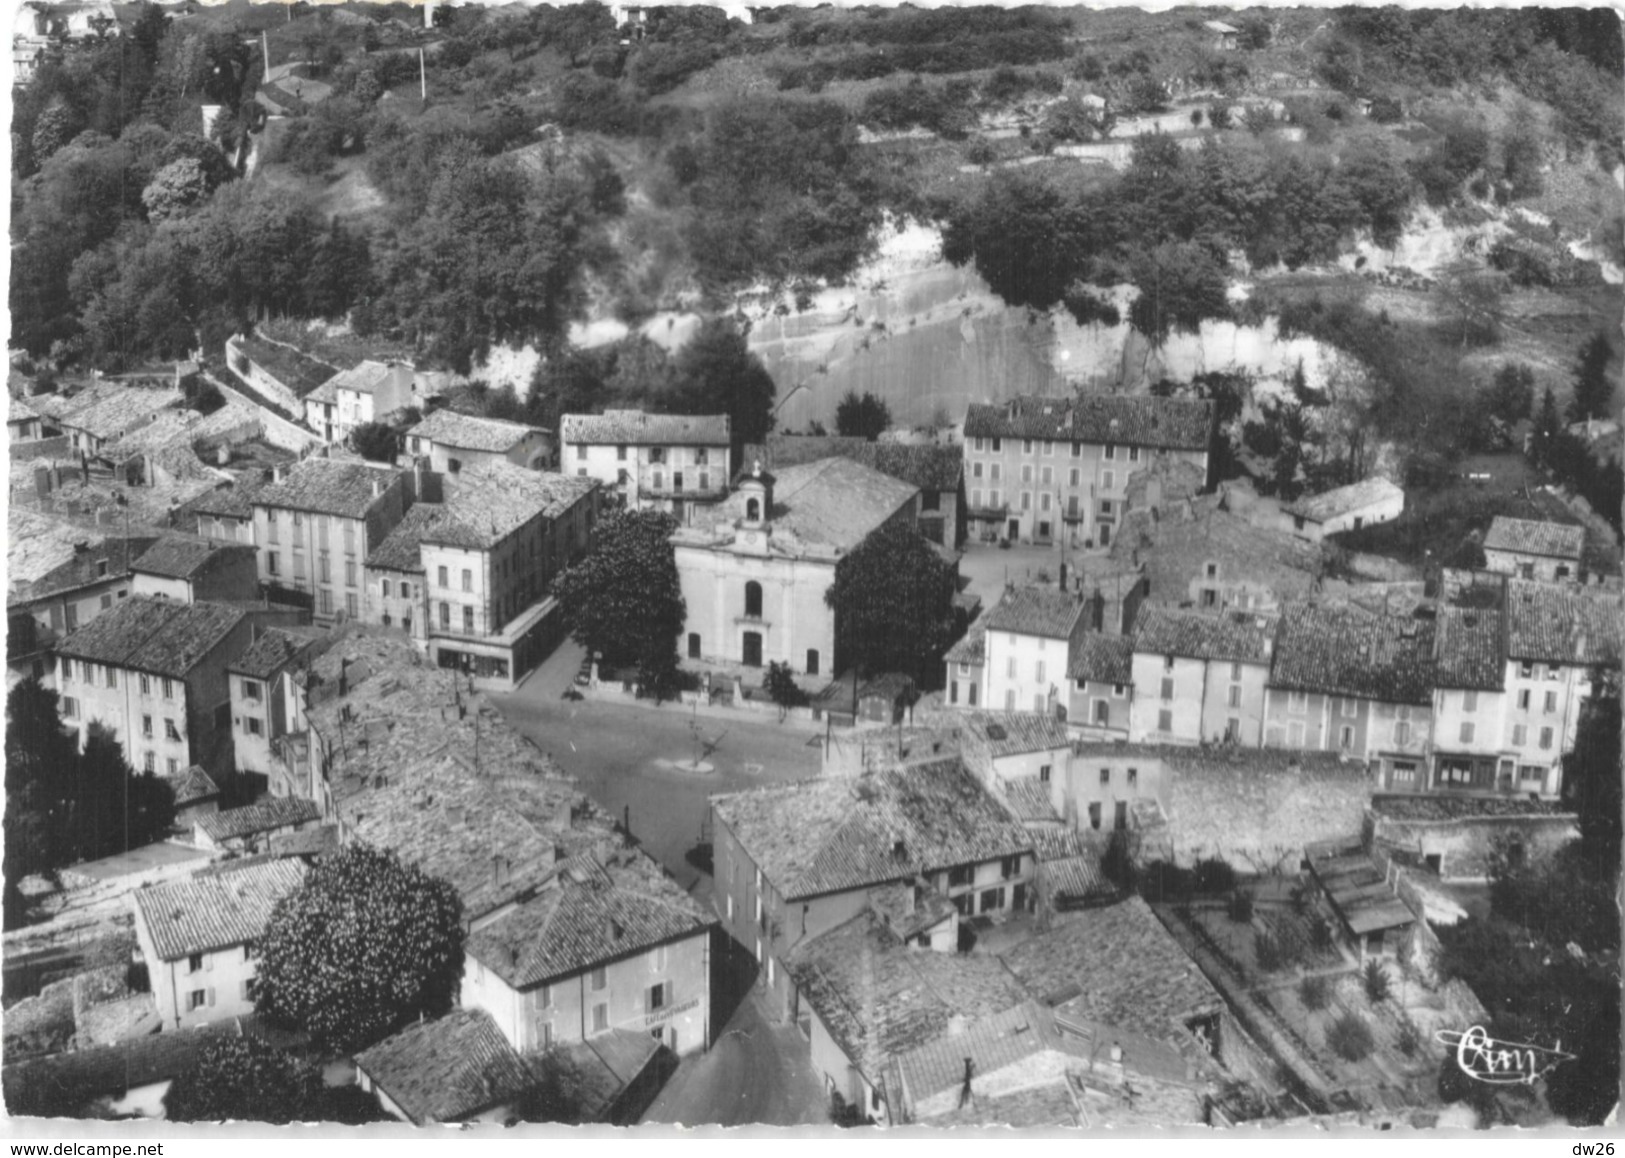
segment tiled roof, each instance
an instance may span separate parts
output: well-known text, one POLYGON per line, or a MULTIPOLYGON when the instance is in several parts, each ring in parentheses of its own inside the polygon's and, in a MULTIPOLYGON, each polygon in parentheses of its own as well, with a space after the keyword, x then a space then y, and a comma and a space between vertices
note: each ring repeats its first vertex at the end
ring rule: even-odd
POLYGON ((985 616, 988 631, 1002 631, 1058 639, 1069 639, 1084 610, 1083 602, 1067 592, 1047 586, 1022 586, 1007 589, 999 603, 985 616))
POLYGON ((963 474, 963 447, 871 441, 855 437, 770 434, 767 444, 747 444, 743 449, 742 464, 747 467, 759 460, 765 469, 775 471, 829 457, 847 457, 925 491, 951 492, 956 490, 963 474))
MULTIPOLYGON (((820 546, 843 552, 853 549, 915 497, 918 489, 847 458, 831 458, 787 468, 775 478, 771 519, 777 545, 784 532, 807 546, 820 546)), ((675 537, 677 542, 698 538, 707 542, 718 532, 731 536, 734 527, 746 514, 746 497, 737 491, 726 500, 694 514, 696 527, 679 529, 675 537), (710 525, 707 529, 698 522, 703 518, 710 525)))
POLYGON ((944 894, 926 888, 916 901, 912 883, 894 882, 869 891, 868 904, 886 927, 898 937, 905 940, 938 926, 949 919, 956 910, 952 900, 944 894))
POLYGON ((217 797, 220 793, 220 789, 202 767, 194 764, 188 766, 177 776, 170 779, 174 793, 175 805, 179 807, 217 797))
POLYGON ((964 636, 950 647, 944 655, 945 662, 956 664, 983 665, 985 658, 986 632, 986 617, 980 617, 972 623, 964 636))
POLYGON ((1121 685, 1132 685, 1132 664, 1134 641, 1130 636, 1113 636, 1091 631, 1073 636, 1070 645, 1067 678, 1073 680, 1084 680, 1121 685))
POLYGON ((234 339, 235 344, 250 360, 277 380, 301 400, 336 374, 336 368, 289 347, 250 335, 234 339))
POLYGON ((529 1061, 530 1069, 557 1094, 557 1104, 554 1108, 567 1124, 585 1124, 604 1121, 623 1092, 657 1054, 661 1046, 650 1034, 637 1030, 613 1029, 589 1039, 560 1044, 529 1061))
POLYGON ((1080 1004, 1068 1011, 1164 1041, 1181 1033, 1186 1017, 1222 1008, 1222 999, 1140 897, 1132 896, 1116 904, 1056 915, 1049 930, 1037 934, 1003 954, 1003 960, 1035 999, 1042 1001, 1063 993, 1080 1004))
POLYGON ((1560 801, 1515 797, 1428 796, 1411 794, 1375 795, 1370 802, 1370 811, 1382 817, 1402 821, 1447 822, 1469 819, 1525 817, 1574 816, 1574 805, 1560 801))
POLYGON ((1047 783, 1025 776, 1004 781, 998 790, 1012 815, 1022 823, 1045 822, 1057 822, 1061 819, 1054 807, 1047 783))
POLYGON ((512 987, 522 990, 681 938, 703 934, 714 923, 676 883, 636 861, 645 855, 635 850, 621 850, 602 865, 586 855, 562 865, 540 895, 469 936, 468 952, 512 987))
POLYGON ((75 553, 70 559, 46 573, 26 588, 18 591, 18 596, 29 601, 37 600, 127 576, 137 558, 160 539, 143 536, 127 538, 111 538, 90 544, 84 552, 75 553))
POLYGON ((730 420, 728 415, 688 415, 654 414, 636 410, 609 410, 600 415, 565 414, 560 419, 560 443, 604 445, 726 446, 730 444, 730 420))
POLYGON ((1434 659, 1434 685, 1443 688, 1497 691, 1504 689, 1503 616, 1499 610, 1471 609, 1442 605, 1437 608, 1434 659))
POLYGON ((416 437, 453 448, 494 453, 505 453, 529 436, 548 433, 542 428, 510 421, 466 415, 444 408, 432 412, 420 423, 406 431, 407 437, 416 437))
POLYGON ((409 509, 402 520, 366 559, 366 567, 422 574, 424 568, 421 556, 421 545, 425 539, 447 516, 441 504, 418 502, 409 509))
POLYGON ((223 555, 233 554, 253 556, 255 549, 252 544, 240 543, 202 537, 169 535, 163 537, 137 558, 132 567, 134 571, 174 578, 189 578, 223 555))
POLYGON ((972 740, 985 748, 993 759, 1009 756, 1070 747, 1071 740, 1066 724, 1048 713, 1032 712, 1010 712, 966 711, 957 718, 972 740))
POLYGON ((929 1042, 897 1059, 908 1094, 916 1105, 938 1094, 964 1087, 967 1060, 972 1062, 972 1090, 975 1095, 979 1081, 1046 1051, 1083 1057, 1083 1041, 1062 1034, 1055 1024, 1054 1014, 1030 1000, 981 1020, 959 1033, 929 1042))
MULTIPOLYGON (((1123 569, 1141 568, 1149 582, 1149 597, 1156 602, 1179 604, 1193 600, 1192 581, 1205 577, 1207 564, 1217 565, 1219 586, 1243 582, 1267 588, 1278 600, 1307 597, 1314 590, 1321 565, 1319 547, 1289 533, 1257 526, 1221 506, 1222 496, 1203 496, 1156 509, 1131 510, 1124 517, 1110 549, 1110 560, 1123 569)), ((1102 581, 1102 589, 1110 595, 1113 586, 1102 581)))
POLYGON ((1370 699, 1386 703, 1430 704, 1433 679, 1434 624, 1429 621, 1389 616, 1374 616, 1346 608, 1312 604, 1296 604, 1283 608, 1269 683, 1273 688, 1370 699))
POLYGON ((1319 523, 1398 498, 1403 500, 1404 491, 1387 479, 1373 477, 1312 496, 1307 496, 1283 508, 1285 513, 1319 523))
POLYGON ((416 1126, 436 1122, 454 1122, 518 1098, 535 1082, 532 1073, 486 1011, 479 1009, 457 1009, 440 1019, 415 1025, 356 1055, 355 1064, 416 1126))
POLYGON ((1507 655, 1510 659, 1619 666, 1621 656, 1621 635, 1625 628, 1625 613, 1619 592, 1557 584, 1511 579, 1507 586, 1506 609, 1508 629, 1507 655))
POLYGON ((1147 603, 1141 607, 1133 629, 1133 651, 1137 653, 1214 660, 1262 663, 1269 659, 1272 635, 1277 625, 1276 617, 1244 612, 1208 613, 1170 608, 1162 605, 1147 603))
POLYGON ((386 363, 370 360, 363 360, 355 366, 342 370, 323 383, 323 390, 331 390, 335 393, 341 389, 368 394, 372 394, 383 381, 390 374, 392 367, 386 363))
POLYGON ((200 817, 195 824, 212 840, 219 841, 251 835, 314 821, 320 818, 320 811, 314 802, 300 797, 272 797, 247 806, 200 817))
POLYGON ((1584 528, 1580 526, 1496 516, 1492 521, 1482 546, 1486 551, 1496 550, 1578 561, 1584 544, 1584 528))
POLYGON ((804 1000, 810 1004, 847 1058, 874 1082, 888 1061, 946 1035, 953 1016, 976 1019, 999 1013, 1021 1003, 1026 996, 1015 978, 996 957, 911 950, 868 908, 856 917, 794 947, 785 962, 804 1000))
POLYGON ((1214 404, 1199 400, 1142 396, 1080 394, 1074 398, 1021 397, 1002 404, 972 404, 968 408, 964 431, 965 438, 994 437, 1144 446, 1188 450, 1207 450, 1214 422, 1214 404))
POLYGON ((223 486, 206 491, 183 504, 175 513, 177 518, 184 518, 188 515, 224 516, 247 520, 253 515, 253 499, 259 488, 259 484, 239 485, 233 486, 223 486))
POLYGON ((270 507, 327 514, 361 519, 379 498, 374 492, 375 485, 385 491, 402 476, 403 471, 366 463, 310 458, 289 466, 282 481, 267 484, 258 489, 252 500, 255 507, 270 507))
POLYGON ((304 866, 296 861, 273 861, 211 876, 203 876, 140 889, 133 894, 140 916, 149 931, 160 960, 169 961, 243 944, 261 936, 277 902, 303 884, 304 866))
POLYGON ((927 872, 1000 858, 1032 848, 1030 838, 956 758, 888 770, 851 779, 822 779, 714 797, 712 807, 781 895, 790 900, 882 884, 927 872))
POLYGON ((182 604, 166 600, 132 597, 117 604, 59 643, 56 651, 71 657, 183 679, 200 660, 212 652, 242 621, 245 613, 236 607, 206 603, 182 604))
POLYGON ((61 519, 27 510, 14 502, 8 508, 7 580, 8 591, 14 593, 75 559, 75 543, 100 542, 104 537, 100 532, 81 527, 61 519))
POLYGON ((526 469, 503 460, 474 464, 443 480, 443 501, 440 505, 440 517, 426 524, 418 534, 420 541, 478 550, 489 548, 536 517, 558 518, 599 485, 592 479, 526 469))
POLYGON ((156 413, 181 401, 181 392, 174 389, 151 390, 132 387, 119 387, 90 405, 76 410, 62 420, 63 427, 82 430, 98 438, 109 438, 121 434, 133 424, 144 420, 156 413))
POLYGON ((42 418, 42 413, 29 403, 27 399, 12 395, 8 399, 8 424, 25 422, 42 418))
POLYGON ((66 1089, 83 1089, 89 1098, 126 1091, 175 1078, 198 1062, 204 1048, 213 1041, 240 1036, 235 1025, 219 1024, 147 1035, 105 1046, 61 1053, 4 1067, 5 1100, 8 1107, 22 1103, 22 1091, 37 1084, 52 1083, 66 1089))
POLYGON ((270 679, 307 651, 321 643, 318 636, 273 627, 265 629, 243 653, 228 665, 228 671, 265 680, 270 679))

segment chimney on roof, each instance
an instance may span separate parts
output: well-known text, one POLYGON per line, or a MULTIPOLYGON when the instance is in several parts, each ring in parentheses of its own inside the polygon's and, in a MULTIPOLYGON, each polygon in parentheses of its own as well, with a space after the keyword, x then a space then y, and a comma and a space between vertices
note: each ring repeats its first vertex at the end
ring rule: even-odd
POLYGON ((617 942, 621 940, 625 933, 625 929, 619 922, 612 919, 609 923, 612 939, 617 942))
POLYGON ((272 474, 273 480, 277 483, 283 483, 286 479, 286 465, 280 463, 273 466, 272 474))
POLYGON ((374 498, 381 497, 383 490, 383 481, 377 477, 372 480, 372 493, 374 498))
POLYGON ((1574 658, 1578 661, 1584 661, 1587 657, 1587 650, 1588 638, 1586 632, 1580 631, 1576 638, 1574 648, 1574 658))

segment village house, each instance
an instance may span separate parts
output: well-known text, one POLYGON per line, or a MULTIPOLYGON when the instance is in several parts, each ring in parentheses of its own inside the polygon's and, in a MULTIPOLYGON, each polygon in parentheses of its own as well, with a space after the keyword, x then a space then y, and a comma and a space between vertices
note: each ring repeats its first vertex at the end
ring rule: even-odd
POLYGON ((367 556, 401 520, 411 500, 406 472, 375 464, 312 458, 276 470, 274 481, 257 489, 250 499, 254 510, 254 540, 261 550, 259 578, 269 599, 311 608, 316 621, 326 624, 342 613, 348 620, 361 617, 362 567, 367 556))
POLYGON ((68 410, 59 417, 58 423, 75 451, 88 455, 98 454, 104 446, 119 439, 129 432, 152 421, 155 415, 180 403, 183 398, 180 390, 172 388, 144 388, 115 383, 99 383, 70 400, 68 410))
POLYGON ((218 604, 183 604, 167 600, 132 597, 119 603, 57 644, 57 681, 64 724, 77 732, 82 747, 90 728, 103 727, 115 735, 133 769, 173 776, 187 765, 199 764, 214 775, 230 771, 232 762, 227 665, 251 643, 252 620, 245 610, 218 604))
MULTIPOLYGON (((424 624, 430 657, 440 666, 460 668, 495 687, 510 689, 548 653, 564 632, 548 590, 554 577, 585 554, 599 513, 600 488, 596 481, 531 470, 500 461, 468 468, 443 480, 439 518, 414 527, 424 577, 415 586, 421 594, 414 619, 424 624)), ((391 595, 385 585, 392 581, 379 568, 376 591, 380 618, 391 595)), ((393 561, 397 550, 386 550, 382 561, 393 561)), ((396 583, 415 583, 403 573, 396 583)), ((369 569, 369 596, 374 581, 369 569)))
POLYGON ((543 428, 510 421, 472 416, 443 408, 432 412, 422 421, 405 432, 405 450, 409 454, 428 458, 430 470, 436 473, 455 475, 465 467, 500 461, 533 470, 555 469, 551 432, 543 428))
POLYGON ((1032 781, 1043 785, 1046 796, 1071 755, 1072 741, 1066 724, 1047 713, 1008 712, 1004 713, 968 711, 952 719, 959 736, 959 752, 966 768, 996 794, 1002 794, 1006 785, 1015 781, 1032 781))
POLYGON ((309 629, 269 628, 261 633, 245 651, 228 665, 233 741, 236 771, 258 777, 274 796, 304 795, 283 773, 284 764, 273 756, 273 746, 293 728, 295 686, 286 676, 323 652, 331 640, 309 629))
POLYGON ((1195 1066, 1164 1040, 1072 1017, 1031 1001, 925 1044, 894 1060, 885 1073, 885 1089, 895 1097, 888 1107, 891 1122, 949 1128, 957 1126, 1151 1128, 1187 1125, 1202 1121, 1204 1085, 1195 1075, 1195 1066))
POLYGON ((423 539, 445 516, 440 503, 418 502, 409 509, 403 519, 367 557, 365 567, 365 593, 362 621, 400 630, 427 655, 430 618, 427 613, 428 590, 424 580, 423 539))
POLYGON ((183 830, 193 829, 198 818, 218 812, 222 793, 215 781, 199 766, 191 765, 181 771, 177 776, 170 779, 175 801, 175 825, 183 830))
POLYGON ((637 1126, 677 1062, 653 1037, 634 1030, 613 1030, 589 1040, 562 1044, 526 1060, 544 1090, 544 1114, 548 1121, 568 1125, 608 1124, 618 1126, 637 1126))
POLYGON ((173 523, 178 529, 204 537, 254 545, 255 524, 252 497, 257 487, 238 485, 210 489, 190 500, 174 512, 173 523))
POLYGON ((1342 941, 1352 946, 1362 966, 1371 960, 1397 957, 1403 940, 1416 923, 1417 917, 1392 889, 1385 866, 1367 853, 1358 838, 1319 842, 1306 846, 1304 858, 1308 881, 1331 914, 1342 941))
POLYGON ((850 458, 919 489, 915 517, 922 535, 933 542, 956 548, 965 540, 965 514, 963 489, 964 453, 958 445, 916 444, 888 441, 872 441, 859 437, 797 435, 772 433, 765 444, 747 444, 742 451, 744 463, 760 462, 764 469, 775 473, 792 466, 836 456, 850 458))
POLYGON ((307 424, 329 444, 345 444, 356 427, 376 421, 384 421, 413 405, 414 370, 410 365, 364 360, 356 365, 333 375, 303 399, 303 415, 307 424))
POLYGON ((1225 496, 1213 495, 1131 512, 1122 521, 1122 530, 1112 546, 1111 560, 1120 567, 1133 569, 1147 580, 1147 598, 1154 602, 1209 611, 1238 610, 1273 612, 1286 600, 1307 598, 1317 592, 1322 567, 1318 548, 1283 531, 1260 527, 1226 508, 1225 496))
POLYGON ((944 683, 946 703, 951 706, 978 707, 985 676, 986 624, 985 618, 978 618, 970 626, 966 633, 944 653, 945 674, 944 683))
POLYGON ((1520 856, 1527 865, 1546 863, 1553 853, 1579 838, 1578 814, 1557 800, 1461 794, 1435 795, 1375 795, 1367 809, 1373 848, 1408 863, 1421 865, 1442 881, 1476 884, 1489 883, 1496 861, 1509 855, 1520 856))
POLYGON ((886 1075, 899 1059, 928 1044, 963 1032, 964 1027, 1019 1005, 1027 995, 998 958, 911 949, 903 935, 867 904, 837 924, 801 939, 785 956, 784 970, 790 980, 790 1018, 808 1042, 812 1067, 831 1096, 832 1109, 851 1108, 860 1120, 899 1124, 892 1107, 902 1101, 902 1091, 887 1088, 886 1075))
POLYGON ((970 534, 983 540, 1006 539, 1048 544, 1063 539, 1072 546, 1110 545, 1121 522, 1128 479, 1153 454, 1164 451, 1198 464, 1206 478, 1215 412, 1210 402, 1149 396, 1079 396, 1068 398, 1020 397, 1003 404, 971 404, 967 412, 963 436, 970 534))
POLYGON ((1065 761, 1057 766, 1049 784, 1049 804, 1067 829, 1085 834, 1125 832, 1134 827, 1146 801, 1156 807, 1161 797, 1161 761, 1144 759, 1146 748, 1110 741, 1082 741, 1074 744, 1065 761))
MULTIPOLYGON (((309 418, 303 401, 338 372, 336 367, 315 359, 290 346, 268 340, 256 334, 234 336, 225 343, 225 357, 228 368, 255 393, 295 420, 309 418)), ((311 428, 321 432, 323 428, 314 424, 311 428)))
POLYGON ((375 1097, 381 1109, 397 1119, 419 1126, 443 1123, 482 1122, 509 1125, 516 1123, 515 1108, 536 1085, 536 1075, 497 1029, 491 1017, 480 1009, 458 1009, 437 1020, 417 1023, 354 1056, 357 1086, 375 1097))
MULTIPOLYGON (((961 918, 1005 916, 1027 910, 1035 864, 1030 837, 955 756, 848 778, 817 780, 712 797, 716 908, 725 932, 756 962, 775 1017, 788 1017, 795 1008, 794 986, 783 973, 784 957, 794 946, 858 915, 868 904, 871 890, 902 884, 907 907, 936 911, 937 897, 946 897, 961 918)), ((929 927, 912 935, 931 943, 929 927)))
POLYGON ((1435 627, 1431 621, 1397 616, 1373 615, 1353 608, 1294 603, 1282 609, 1264 707, 1264 742, 1267 747, 1331 751, 1347 759, 1365 762, 1379 782, 1422 773, 1433 738, 1433 658, 1435 627))
POLYGON ((1200 744, 1221 742, 1258 747, 1263 737, 1264 708, 1276 622, 1273 617, 1241 610, 1217 614, 1177 610, 1149 603, 1140 610, 1132 638, 1132 684, 1143 692, 1135 701, 1129 738, 1136 742, 1200 744))
POLYGON ((1505 734, 1502 742, 1517 768, 1517 791, 1556 797, 1562 792, 1562 757, 1574 747, 1581 707, 1591 694, 1596 667, 1619 668, 1625 611, 1618 592, 1516 579, 1508 581, 1506 593, 1505 734))
POLYGON ((1483 547, 1487 570, 1528 580, 1581 583, 1581 558, 1584 547, 1584 527, 1496 516, 1484 538, 1483 547))
POLYGON ((8 445, 14 446, 21 442, 43 439, 58 433, 54 423, 49 422, 29 400, 15 396, 8 396, 8 416, 7 423, 8 445))
POLYGON ((1004 711, 1029 710, 1065 716, 1070 700, 1068 669, 1073 640, 1083 635, 1088 627, 1085 601, 1065 590, 1041 586, 1008 587, 1000 601, 984 617, 986 628, 984 667, 987 684, 981 700, 986 707, 1002 707, 1004 711))
POLYGON ((1355 483, 1311 496, 1305 496, 1282 508, 1283 514, 1289 521, 1292 533, 1313 543, 1320 543, 1326 536, 1390 521, 1403 513, 1405 494, 1401 488, 1381 477, 1371 477, 1355 483))
POLYGON ((672 534, 676 563, 686 608, 684 655, 690 660, 757 667, 776 660, 809 677, 839 671, 841 658, 835 654, 838 613, 824 602, 840 560, 883 526, 912 519, 916 489, 850 459, 833 458, 788 468, 777 478, 765 471, 739 475, 734 494, 672 534))
POLYGON ((514 1048, 526 1054, 619 1031, 655 1039, 681 1057, 710 1047, 711 933, 716 922, 644 853, 631 847, 596 855, 586 854, 561 861, 532 897, 473 923, 468 939, 461 1001, 466 1007, 485 1009, 514 1048))
POLYGON ((1067 721, 1074 734, 1086 739, 1103 740, 1125 740, 1129 737, 1134 703, 1133 640, 1126 636, 1102 634, 1096 630, 1074 635, 1070 643, 1067 672, 1070 687, 1067 721))
POLYGON ((254 981, 257 973, 258 943, 276 903, 303 884, 305 865, 295 860, 276 860, 207 870, 186 879, 135 890, 131 895, 136 939, 147 966, 150 985, 164 1030, 189 1029, 206 1023, 237 1018, 254 1012, 254 981))
POLYGON ((159 540, 155 536, 129 538, 79 539, 72 544, 72 556, 32 581, 14 582, 8 598, 8 677, 11 682, 32 676, 48 683, 54 671, 49 655, 51 645, 131 596, 133 585, 131 570, 133 562, 159 540))
POLYGON ((203 849, 253 853, 265 852, 276 838, 313 828, 321 820, 319 809, 310 800, 299 797, 266 797, 250 805, 198 816, 193 825, 192 842, 203 849))
MULTIPOLYGON (((1500 608, 1464 608, 1444 605, 1437 608, 1433 682, 1434 742, 1426 778, 1410 768, 1389 769, 1378 784, 1387 792, 1520 790, 1514 753, 1506 747, 1506 674, 1503 647, 1506 620, 1500 608)), ((1541 766, 1530 782, 1544 785, 1547 769, 1541 766)))
POLYGON ((566 414, 560 418, 559 461, 562 472, 597 479, 608 493, 632 508, 661 510, 674 514, 680 526, 711 518, 706 509, 726 498, 730 480, 730 421, 727 415, 700 416, 651 414, 636 410, 610 410, 601 415, 566 414))
POLYGON ((207 602, 254 601, 258 595, 256 550, 249 544, 229 543, 216 539, 166 535, 137 557, 130 567, 131 594, 188 603, 207 602))

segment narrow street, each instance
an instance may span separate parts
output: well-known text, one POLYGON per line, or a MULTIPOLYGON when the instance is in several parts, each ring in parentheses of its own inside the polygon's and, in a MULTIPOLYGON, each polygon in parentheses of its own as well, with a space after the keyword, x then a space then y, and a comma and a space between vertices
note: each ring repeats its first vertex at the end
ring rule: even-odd
POLYGON ((818 739, 802 727, 780 725, 769 715, 764 722, 709 718, 674 705, 657 708, 632 703, 562 699, 577 671, 584 651, 567 640, 514 693, 490 697, 505 718, 578 779, 584 791, 617 817, 628 817, 633 834, 690 890, 702 884, 701 897, 708 893, 708 881, 684 856, 700 839, 710 795, 818 776, 822 762, 818 739), (712 770, 698 773, 683 771, 675 763, 692 759, 699 753, 712 770))
POLYGON ((754 993, 742 1001, 711 1050, 684 1060, 645 1114, 643 1123, 737 1126, 750 1125, 788 1126, 829 1124, 828 1100, 810 1064, 807 1044, 793 1025, 774 1025, 765 1018, 754 993))

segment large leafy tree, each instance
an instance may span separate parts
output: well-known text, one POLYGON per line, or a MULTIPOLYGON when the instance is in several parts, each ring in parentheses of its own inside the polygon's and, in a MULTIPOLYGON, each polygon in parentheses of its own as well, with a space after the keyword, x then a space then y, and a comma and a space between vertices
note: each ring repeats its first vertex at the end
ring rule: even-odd
POLYGON ((318 1071, 257 1038, 220 1036, 203 1047, 195 1063, 176 1077, 163 1099, 167 1120, 182 1122, 218 1122, 234 1120, 279 1124, 311 1119, 310 1112, 320 1094, 321 1080, 318 1071))
POLYGON ((261 939, 262 958, 257 979, 256 1009, 278 1025, 306 1030, 321 1048, 350 1052, 374 1043, 420 1015, 439 1016, 452 1008, 463 966, 462 902, 452 884, 402 863, 395 853, 355 844, 317 864, 301 887, 279 901, 261 939))
POLYGON ((842 436, 862 437, 872 442, 891 425, 891 414, 885 402, 872 393, 866 392, 860 396, 854 391, 848 391, 837 406, 836 419, 837 432, 842 436))
POLYGON ((928 543, 909 521, 895 520, 873 533, 837 564, 835 580, 824 596, 827 605, 835 611, 837 667, 855 666, 865 672, 899 671, 913 676, 924 687, 934 687, 940 682, 941 654, 951 641, 953 626, 952 600, 957 589, 957 568, 928 543))
POLYGON ((31 678, 18 683, 8 695, 5 746, 4 884, 6 927, 11 927, 21 917, 22 897, 18 886, 25 875, 50 871, 66 863, 69 851, 63 836, 68 803, 63 785, 72 776, 77 757, 74 742, 62 729, 57 694, 31 678))
POLYGON ((673 653, 686 616, 670 535, 677 525, 673 517, 663 512, 626 510, 613 512, 596 523, 587 556, 554 579, 553 592, 574 639, 615 665, 663 663, 673 653))
POLYGON ((749 351, 745 338, 729 318, 710 318, 674 358, 675 389, 665 396, 687 413, 726 413, 730 419, 733 459, 737 465, 743 444, 763 442, 772 429, 776 386, 760 360, 749 351))
POLYGON ((1608 368, 1612 353, 1606 333, 1598 332, 1583 346, 1576 366, 1574 394, 1569 410, 1569 419, 1576 422, 1605 416, 1609 413, 1613 387, 1608 368))

